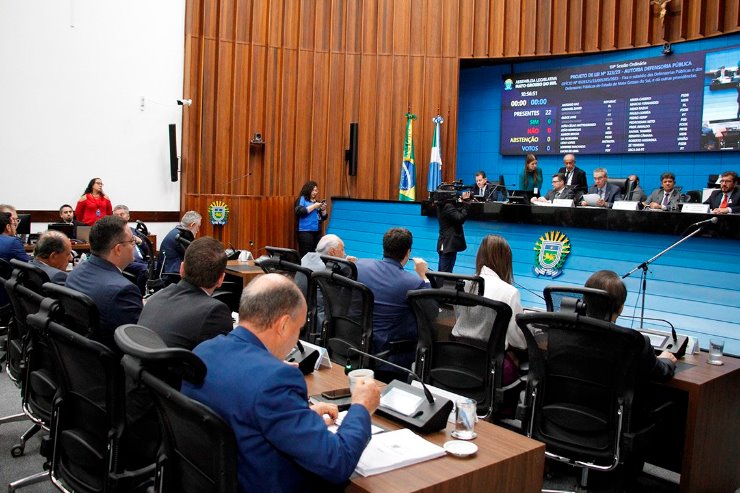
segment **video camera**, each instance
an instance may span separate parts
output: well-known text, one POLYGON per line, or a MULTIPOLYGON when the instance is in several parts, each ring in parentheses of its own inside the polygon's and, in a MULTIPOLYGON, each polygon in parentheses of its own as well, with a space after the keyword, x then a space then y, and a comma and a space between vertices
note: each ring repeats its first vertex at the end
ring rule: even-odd
POLYGON ((437 190, 431 193, 430 197, 432 201, 441 203, 446 202, 454 202, 465 192, 472 192, 474 187, 468 185, 464 185, 462 180, 458 180, 448 183, 441 183, 437 188, 437 190))

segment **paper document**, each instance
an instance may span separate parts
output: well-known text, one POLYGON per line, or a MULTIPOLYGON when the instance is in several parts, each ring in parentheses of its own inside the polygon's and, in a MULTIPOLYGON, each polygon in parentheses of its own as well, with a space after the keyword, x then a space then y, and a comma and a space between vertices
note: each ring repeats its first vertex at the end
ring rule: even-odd
POLYGON ((373 435, 363 453, 355 470, 358 474, 367 477, 446 455, 444 449, 424 439, 407 429, 399 430, 373 435))
POLYGON ((416 412, 419 406, 425 398, 396 388, 392 388, 391 390, 383 395, 380 400, 380 405, 384 407, 395 411, 406 416, 410 416, 416 412))
POLYGON ((582 198, 582 200, 586 202, 590 206, 597 206, 597 202, 601 199, 597 193, 591 193, 589 194, 584 194, 582 198))
MULTIPOLYGON (((336 433, 341 425, 342 422, 348 411, 343 411, 338 414, 338 418, 335 421, 333 425, 328 426, 328 430, 333 433, 336 433)), ((371 424, 371 434, 381 433, 385 431, 384 429, 378 426, 371 424)))

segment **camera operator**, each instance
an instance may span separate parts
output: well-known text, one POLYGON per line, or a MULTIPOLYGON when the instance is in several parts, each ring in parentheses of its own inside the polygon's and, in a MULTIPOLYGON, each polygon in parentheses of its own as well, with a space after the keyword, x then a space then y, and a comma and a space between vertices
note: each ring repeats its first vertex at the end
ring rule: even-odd
POLYGON ((439 224, 439 235, 437 245, 437 249, 439 257, 438 271, 452 273, 456 259, 457 252, 464 251, 467 247, 464 235, 463 224, 467 218, 469 204, 472 195, 470 191, 464 191, 458 199, 455 191, 446 193, 437 192, 435 202, 439 224))

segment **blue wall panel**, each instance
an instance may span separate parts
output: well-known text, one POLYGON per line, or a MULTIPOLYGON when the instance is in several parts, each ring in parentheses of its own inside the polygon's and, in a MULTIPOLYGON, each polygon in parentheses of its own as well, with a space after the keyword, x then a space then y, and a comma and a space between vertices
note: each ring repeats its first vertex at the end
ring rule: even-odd
MULTIPOLYGON (((726 339, 725 351, 732 354, 740 354, 740 333, 737 322, 740 318, 740 297, 735 289, 740 285, 739 240, 691 238, 650 265, 648 274, 645 317, 670 320, 679 332, 699 338, 702 347, 707 348, 710 335, 726 339)), ((544 308, 544 302, 538 297, 547 284, 582 285, 592 272, 601 269, 610 269, 623 274, 660 252, 679 238, 669 235, 645 234, 573 228, 557 228, 568 236, 572 245, 572 252, 565 265, 563 274, 554 280, 537 277, 532 270, 535 257, 534 244, 543 234, 555 228, 531 225, 469 220, 464 226, 469 249, 458 254, 455 272, 473 274, 477 249, 484 235, 493 233, 503 235, 512 247, 515 281, 519 284, 524 306, 544 308)), ((423 217, 419 203, 391 202, 333 199, 328 232, 337 234, 345 241, 347 253, 362 258, 382 258, 382 236, 388 228, 400 226, 410 229, 415 237, 411 256, 425 258, 434 271, 437 266, 436 245, 438 226, 436 218, 423 217)), ((626 282, 629 294, 623 315, 640 315, 640 272, 635 272, 626 282)), ((645 326, 665 330, 665 324, 646 322, 645 326)), ((629 327, 633 322, 624 316, 617 323, 629 327)))
MULTIPOLYGON (((476 170, 483 169, 493 181, 503 173, 507 187, 516 187, 519 175, 523 169, 523 156, 500 156, 500 136, 501 86, 502 76, 506 74, 615 62, 640 58, 660 56, 662 46, 578 57, 552 58, 514 64, 494 65, 461 69, 459 89, 459 115, 456 178, 472 184, 476 170)), ((677 183, 685 190, 703 189, 706 185, 708 175, 731 169, 737 171, 739 154, 735 152, 718 152, 712 153, 631 154, 611 155, 577 155, 577 165, 586 171, 591 184, 591 172, 598 167, 606 167, 611 177, 624 177, 634 173, 640 177, 642 187, 647 193, 660 186, 659 175, 666 170, 676 173, 677 183)), ((740 45, 740 34, 732 34, 709 39, 672 45, 675 53, 687 53, 699 50, 709 50, 740 45)), ((539 165, 543 172, 545 184, 550 183, 549 176, 562 167, 562 156, 539 156, 539 165)))

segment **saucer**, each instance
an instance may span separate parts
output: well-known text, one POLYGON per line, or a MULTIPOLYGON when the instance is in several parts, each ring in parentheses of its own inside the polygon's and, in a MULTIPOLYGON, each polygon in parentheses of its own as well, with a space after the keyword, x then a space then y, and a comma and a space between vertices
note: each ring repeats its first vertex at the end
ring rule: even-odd
POLYGON ((478 447, 474 443, 467 441, 455 440, 451 440, 444 443, 443 448, 449 453, 455 456, 460 457, 464 457, 469 456, 474 454, 478 451, 478 447))
POLYGON ((463 436, 462 434, 458 434, 456 430, 451 431, 451 436, 459 440, 471 440, 477 438, 477 433, 473 432, 472 433, 471 435, 467 436, 463 436))

